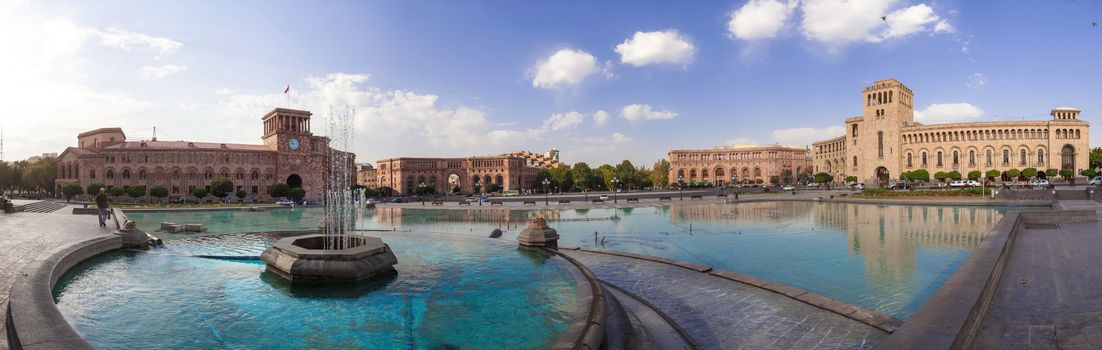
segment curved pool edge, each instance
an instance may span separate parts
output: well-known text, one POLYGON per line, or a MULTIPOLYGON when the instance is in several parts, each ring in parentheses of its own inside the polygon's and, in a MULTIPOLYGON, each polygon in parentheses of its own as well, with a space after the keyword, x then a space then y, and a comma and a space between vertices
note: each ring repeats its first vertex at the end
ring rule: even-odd
POLYGON ((114 235, 97 237, 70 244, 43 259, 36 259, 28 264, 27 272, 21 275, 12 285, 6 315, 8 346, 12 349, 36 348, 57 349, 94 349, 91 345, 80 335, 64 317, 54 302, 53 289, 58 280, 69 270, 82 262, 102 254, 123 248, 123 237, 114 235))
POLYGON ((575 314, 568 329, 553 346, 554 349, 599 349, 605 337, 605 326, 607 319, 606 296, 598 278, 583 264, 571 257, 556 250, 541 248, 537 248, 545 252, 568 261, 574 268, 570 270, 574 280, 579 300, 589 305, 589 312, 582 318, 575 314))
POLYGON ((744 284, 786 296, 792 299, 842 316, 873 327, 888 333, 892 333, 901 328, 904 322, 891 316, 863 308, 774 281, 755 278, 747 275, 729 271, 721 270, 708 266, 654 256, 622 252, 575 247, 561 248, 642 260, 670 265, 697 272, 707 274, 730 281, 744 284))

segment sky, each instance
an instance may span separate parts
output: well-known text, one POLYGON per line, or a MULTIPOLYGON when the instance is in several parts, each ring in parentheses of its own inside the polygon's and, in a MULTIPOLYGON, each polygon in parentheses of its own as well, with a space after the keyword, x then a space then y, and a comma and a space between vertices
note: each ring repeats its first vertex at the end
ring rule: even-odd
MULTIPOLYGON (((75 147, 77 133, 103 127, 121 127, 131 139, 157 139, 260 144, 262 114, 276 107, 312 110, 314 134, 328 134, 328 117, 352 113, 354 139, 351 148, 360 163, 397 156, 454 157, 560 149, 562 162, 615 163, 625 159, 648 167, 672 149, 772 143, 801 146, 842 134, 843 119, 861 114, 861 89, 879 79, 897 78, 915 92, 916 119, 925 123, 1002 120, 1047 119, 1051 107, 1070 106, 1083 109, 1081 119, 1096 123, 1101 112, 1102 36, 1102 1, 1014 1, 1010 2, 874 0, 628 1, 368 1, 295 2, 289 1, 117 1, 73 2, 0 0, 0 124, 3 128, 5 161, 75 147)), ((1091 146, 1102 145, 1100 131, 1091 134, 1091 146)))

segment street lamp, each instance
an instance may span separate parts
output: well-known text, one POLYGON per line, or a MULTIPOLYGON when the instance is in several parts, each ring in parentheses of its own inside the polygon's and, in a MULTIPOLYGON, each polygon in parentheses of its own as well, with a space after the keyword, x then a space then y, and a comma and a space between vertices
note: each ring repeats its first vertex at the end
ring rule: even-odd
POLYGON ((683 202, 683 187, 684 177, 680 175, 679 175, 677 179, 679 191, 679 200, 683 202))
POLYGON ((549 184, 552 182, 548 181, 550 180, 545 178, 542 182, 544 186, 545 194, 545 206, 549 206, 549 202, 548 193, 547 189, 549 184))
POLYGON ((418 194, 420 198, 421 196, 420 200, 423 206, 425 205, 425 201, 423 197, 425 192, 426 184, 422 181, 418 186, 418 194))
POLYGON ((613 185, 613 193, 614 203, 618 203, 617 199, 617 195, 618 183, 621 181, 616 177, 614 177, 611 181, 613 185))

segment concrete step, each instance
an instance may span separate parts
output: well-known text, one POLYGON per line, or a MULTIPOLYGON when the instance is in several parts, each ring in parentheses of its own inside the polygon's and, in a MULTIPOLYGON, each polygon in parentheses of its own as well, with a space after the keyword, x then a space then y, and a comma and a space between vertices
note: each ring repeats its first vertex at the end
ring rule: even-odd
POLYGON ((24 211, 34 213, 49 213, 54 212, 67 207, 68 205, 64 203, 53 202, 49 201, 39 201, 24 205, 24 211))
POLYGON ((1080 189, 1078 190, 1056 190, 1056 200, 1089 200, 1089 193, 1085 190, 1080 189))
MULTIPOLYGON (((610 334, 608 330, 613 329, 612 325, 606 328, 606 340, 602 347, 608 349, 667 349, 672 350, 696 348, 684 333, 666 317, 643 300, 613 285, 605 283, 605 294, 610 301, 608 305, 616 304, 616 308, 622 310, 621 316, 626 318, 626 322, 630 330, 624 330, 620 325, 615 334, 610 334), (623 341, 617 341, 610 339, 618 336, 627 338, 623 341)), ((607 323, 612 324, 615 313, 609 312, 610 319, 607 323)))

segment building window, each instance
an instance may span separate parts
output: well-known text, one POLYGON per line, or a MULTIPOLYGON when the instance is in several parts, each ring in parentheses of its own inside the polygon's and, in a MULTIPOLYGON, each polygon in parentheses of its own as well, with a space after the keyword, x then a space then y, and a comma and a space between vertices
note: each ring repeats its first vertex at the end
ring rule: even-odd
POLYGON ((1004 148, 1003 155, 1002 164, 1005 166, 1009 166, 1010 162, 1009 154, 1009 150, 1005 150, 1004 148))
POLYGON ((937 151, 936 166, 939 167, 943 167, 943 155, 941 151, 939 151, 938 153, 937 151))
POLYGON ((924 168, 927 167, 928 163, 928 160, 927 155, 924 151, 921 155, 921 163, 924 168))
POLYGON ((110 180, 114 178, 114 175, 113 170, 109 169, 105 172, 105 175, 106 179, 110 180))
POLYGON ((907 168, 912 168, 913 166, 913 162, 912 155, 908 153, 907 156, 907 160, 906 165, 907 163, 907 168))
POLYGON ((1020 165, 1023 166, 1027 165, 1027 159, 1028 159, 1026 150, 1025 149, 1021 149, 1023 150, 1020 150, 1020 165))
POLYGON ((959 165, 959 155, 957 151, 953 151, 952 160, 952 164, 954 168, 958 167, 959 165))
POLYGON ((1038 153, 1038 161, 1039 165, 1043 165, 1045 162, 1044 156, 1045 158, 1044 150, 1038 150, 1037 155, 1038 153))
POLYGON ((992 152, 991 150, 987 150, 986 153, 986 161, 985 165, 987 166, 991 166, 993 164, 992 161, 992 152))
POLYGON ((858 137, 858 125, 856 124, 852 124, 851 128, 852 130, 852 137, 854 137, 854 138, 858 137))
POLYGON ((90 180, 91 179, 95 179, 96 177, 96 173, 94 169, 93 169, 89 171, 90 180))
POLYGON ((122 178, 125 180, 130 179, 130 173, 129 169, 124 169, 123 171, 122 178))
POLYGON ((878 139, 878 157, 882 158, 884 157, 883 150, 883 133, 884 132, 880 131, 877 133, 878 139))
POLYGON ((975 154, 974 150, 970 150, 969 153, 969 167, 975 167, 975 154))

